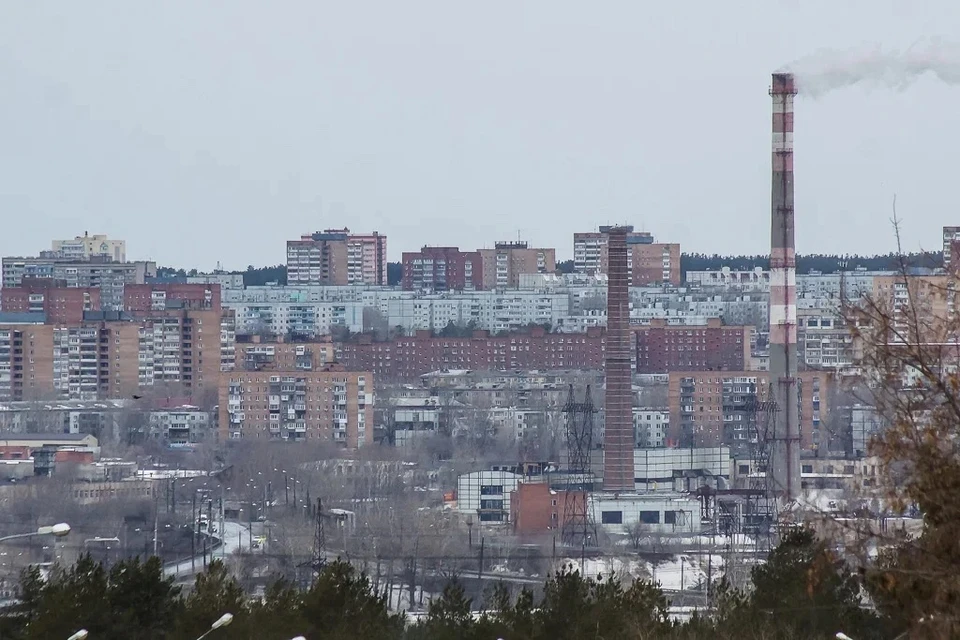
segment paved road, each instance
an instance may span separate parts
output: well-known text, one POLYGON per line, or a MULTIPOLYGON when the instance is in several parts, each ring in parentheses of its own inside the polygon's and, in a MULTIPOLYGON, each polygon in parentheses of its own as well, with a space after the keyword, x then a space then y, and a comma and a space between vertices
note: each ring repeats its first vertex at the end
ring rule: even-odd
MULTIPOLYGON (((238 550, 249 550, 249 534, 247 526, 234 522, 224 522, 223 544, 212 551, 213 558, 226 557, 238 550)), ((203 554, 200 553, 193 558, 167 563, 164 568, 165 575, 177 577, 188 576, 203 569, 203 554)), ((211 537, 220 540, 220 533, 211 535, 211 537)), ((208 552, 208 559, 212 555, 208 552)))

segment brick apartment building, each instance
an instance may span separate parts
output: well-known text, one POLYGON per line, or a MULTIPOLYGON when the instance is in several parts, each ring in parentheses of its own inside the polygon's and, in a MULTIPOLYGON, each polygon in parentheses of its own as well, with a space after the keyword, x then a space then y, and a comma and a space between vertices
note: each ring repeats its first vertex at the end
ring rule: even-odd
MULTIPOLYGON (((62 322, 41 312, 0 312, 0 400, 66 399, 91 400, 129 397, 159 385, 178 385, 189 395, 210 400, 215 398, 221 373, 234 367, 233 312, 219 310, 219 295, 215 302, 198 309, 185 308, 180 299, 171 299, 162 305, 155 302, 150 310, 132 314, 114 311, 85 311, 80 321, 62 322)), ((136 308, 140 308, 145 297, 155 300, 169 285, 149 285, 150 291, 136 290, 130 294, 136 308)), ((191 295, 202 296, 210 285, 178 285, 197 287, 199 292, 191 295)))
POLYGON ((472 337, 452 338, 434 337, 427 331, 422 331, 413 336, 400 337, 386 342, 373 342, 370 336, 360 336, 357 340, 337 344, 337 358, 347 369, 372 371, 380 379, 388 381, 416 380, 422 375, 436 370, 471 369, 475 370, 562 369, 596 370, 603 368, 604 334, 603 328, 591 328, 586 333, 574 334, 547 333, 540 327, 528 331, 492 337, 487 331, 475 331, 472 337))
MULTIPOLYGON (((628 268, 631 278, 631 286, 644 286, 656 284, 671 284, 677 286, 681 285, 680 256, 680 245, 676 243, 655 243, 652 235, 646 232, 630 232, 627 237, 628 253, 628 268)), ((594 274, 607 272, 607 227, 601 227, 599 232, 574 233, 574 269, 576 273, 594 274)))
POLYGON ((416 290, 430 292, 457 291, 484 288, 483 263, 480 251, 462 252, 456 247, 425 247, 418 252, 403 252, 402 257, 402 289, 407 290, 416 290))
POLYGON ((692 325, 668 326, 663 319, 652 319, 649 325, 631 328, 635 336, 636 358, 636 372, 642 374, 665 373, 671 371, 742 370, 748 368, 750 363, 750 349, 753 326, 724 326, 719 318, 709 319, 707 325, 692 325))
POLYGON ((101 311, 100 288, 85 287, 67 288, 66 281, 46 278, 25 278, 20 287, 5 287, 0 290, 0 311, 10 313, 43 313, 49 323, 78 323, 82 321, 84 312, 101 311))
POLYGON ((261 342, 242 346, 243 356, 234 371, 224 375, 221 380, 219 394, 219 431, 221 439, 274 439, 293 440, 326 439, 346 448, 353 449, 373 442, 373 373, 350 371, 339 365, 325 363, 330 354, 325 344, 269 343, 261 342))
POLYGON ((526 242, 498 242, 493 249, 480 249, 482 272, 481 282, 484 289, 503 288, 519 288, 521 274, 552 273, 556 272, 556 256, 554 248, 530 248, 526 242))
MULTIPOLYGON (((708 447, 726 445, 735 451, 745 448, 750 441, 757 438, 758 428, 762 434, 769 417, 762 410, 762 403, 770 400, 770 373, 754 371, 671 371, 669 375, 668 399, 670 414, 670 444, 683 447, 708 447)), ((825 447, 828 439, 823 426, 828 417, 831 386, 834 382, 832 373, 824 371, 807 371, 798 373, 799 381, 801 448, 805 450, 816 450, 821 444, 825 447)))
POLYGON ((299 240, 287 241, 287 281, 289 285, 387 285, 387 259, 386 236, 375 231, 371 234, 351 234, 348 228, 327 230, 301 236, 299 240))
POLYGON ((151 283, 127 285, 124 290, 124 311, 136 317, 149 315, 157 311, 182 309, 221 311, 221 288, 219 284, 151 283))

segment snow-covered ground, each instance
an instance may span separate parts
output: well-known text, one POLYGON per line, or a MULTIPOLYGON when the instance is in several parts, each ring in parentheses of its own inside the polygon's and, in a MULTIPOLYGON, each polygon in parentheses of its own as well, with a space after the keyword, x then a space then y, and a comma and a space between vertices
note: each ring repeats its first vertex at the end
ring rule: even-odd
MULTIPOLYGON (((621 580, 629 581, 638 579, 658 582, 665 591, 680 591, 694 588, 705 583, 710 575, 714 580, 722 575, 725 560, 720 554, 702 555, 679 554, 665 561, 654 563, 635 558, 608 557, 604 558, 587 558, 583 565, 583 573, 586 577, 595 579, 599 576, 605 579, 614 574, 621 580)), ((581 570, 580 558, 565 558, 564 563, 577 571, 581 570)))

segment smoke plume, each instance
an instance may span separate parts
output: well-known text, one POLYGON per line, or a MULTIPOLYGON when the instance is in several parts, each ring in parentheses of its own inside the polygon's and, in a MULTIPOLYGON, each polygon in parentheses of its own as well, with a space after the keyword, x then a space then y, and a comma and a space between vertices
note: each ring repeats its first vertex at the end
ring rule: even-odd
POLYGON ((905 50, 885 49, 877 45, 850 51, 822 50, 786 66, 782 71, 794 73, 799 94, 816 98, 836 89, 862 84, 882 87, 899 91, 904 90, 927 72, 948 84, 960 84, 960 46, 943 42, 939 39, 929 39, 916 42, 905 50))

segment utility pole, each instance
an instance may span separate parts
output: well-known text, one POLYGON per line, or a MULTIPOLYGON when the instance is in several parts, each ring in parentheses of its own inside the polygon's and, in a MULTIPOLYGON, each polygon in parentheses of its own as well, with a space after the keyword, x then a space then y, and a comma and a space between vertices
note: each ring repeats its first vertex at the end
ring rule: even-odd
POLYGON ((191 514, 194 521, 190 524, 192 533, 191 540, 191 569, 195 573, 196 541, 199 530, 199 520, 196 505, 196 491, 193 495, 191 514))

